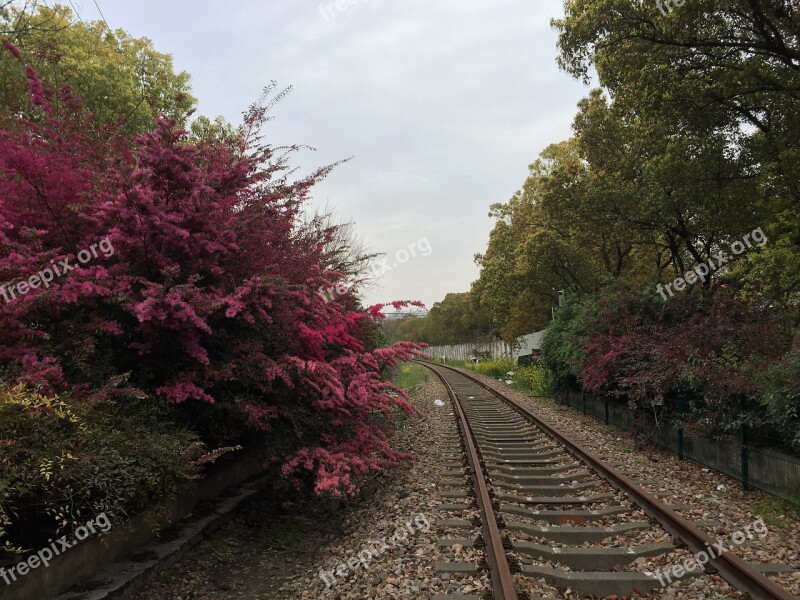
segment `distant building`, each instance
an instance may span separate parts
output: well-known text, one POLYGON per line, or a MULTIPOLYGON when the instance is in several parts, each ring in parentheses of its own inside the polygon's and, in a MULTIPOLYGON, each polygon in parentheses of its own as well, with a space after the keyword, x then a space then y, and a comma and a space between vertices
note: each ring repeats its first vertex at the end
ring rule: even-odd
POLYGON ((411 309, 399 311, 388 312, 384 312, 384 319, 388 321, 401 320, 408 316, 412 316, 422 318, 428 316, 428 309, 417 307, 412 307, 411 309))

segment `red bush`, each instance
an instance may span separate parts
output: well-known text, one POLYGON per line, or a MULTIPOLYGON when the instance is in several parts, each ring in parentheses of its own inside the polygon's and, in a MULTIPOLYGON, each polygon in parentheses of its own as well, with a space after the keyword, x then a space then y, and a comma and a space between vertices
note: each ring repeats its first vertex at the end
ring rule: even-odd
POLYGON ((34 384, 47 394, 70 391, 74 400, 120 393, 119 382, 127 378, 129 387, 174 402, 228 403, 237 406, 257 429, 294 426, 299 451, 285 463, 287 474, 307 469, 315 473, 317 491, 355 490, 353 475, 407 458, 389 448, 383 431, 366 419, 375 411, 414 413, 402 391, 381 379, 380 369, 419 352, 412 343, 370 351, 361 326, 380 310, 361 311, 350 293, 328 301, 315 292, 343 278, 326 264, 325 249, 334 232, 302 227, 297 215, 313 184, 328 173, 327 167, 296 183, 286 180, 284 159, 255 135, 266 111, 257 105, 248 112, 237 148, 228 142, 189 143, 186 134, 168 120, 157 121, 152 132, 132 140, 113 129, 92 133, 90 118, 66 89, 57 93, 74 109, 67 114, 55 114, 52 105, 53 92, 46 90, 33 69, 27 68, 32 103, 41 109, 36 122, 0 114, 0 274, 8 300, 0 299, 0 360, 9 372, 9 380, 34 384), (44 285, 43 279, 64 260, 63 270, 44 285), (78 261, 81 251, 96 248, 91 260, 78 261), (96 252, 103 239, 113 252, 96 252))
POLYGON ((665 304, 645 294, 637 295, 625 290, 607 290, 587 316, 584 336, 580 342, 584 356, 579 378, 583 386, 594 391, 602 391, 626 398, 634 405, 663 405, 668 396, 689 392, 712 403, 755 393, 759 386, 758 377, 786 351, 790 338, 777 320, 736 299, 723 288, 710 298, 696 298, 686 295, 665 304))

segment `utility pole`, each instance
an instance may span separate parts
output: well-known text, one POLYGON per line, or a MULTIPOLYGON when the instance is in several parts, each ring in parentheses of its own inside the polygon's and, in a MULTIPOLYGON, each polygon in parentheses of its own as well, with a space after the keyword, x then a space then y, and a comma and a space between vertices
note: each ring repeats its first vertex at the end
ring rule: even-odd
MULTIPOLYGON (((565 301, 565 289, 557 290, 554 288, 552 289, 558 293, 558 306, 559 308, 563 306, 565 301)), ((551 307, 551 315, 553 322, 555 319, 555 307, 551 307)))

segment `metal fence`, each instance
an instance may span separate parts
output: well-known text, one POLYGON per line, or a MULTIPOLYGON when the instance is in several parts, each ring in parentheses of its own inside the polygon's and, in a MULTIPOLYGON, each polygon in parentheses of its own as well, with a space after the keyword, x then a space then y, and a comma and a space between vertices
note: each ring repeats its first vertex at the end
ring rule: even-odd
POLYGON ((652 420, 642 423, 625 402, 609 397, 601 397, 585 392, 571 390, 556 396, 558 402, 604 421, 607 424, 630 430, 635 429, 651 432, 650 441, 676 454, 682 460, 691 460, 739 481, 745 490, 756 488, 800 506, 800 457, 768 447, 771 440, 765 436, 751 434, 744 425, 735 438, 712 438, 695 435, 685 430, 680 423, 656 423, 652 420))

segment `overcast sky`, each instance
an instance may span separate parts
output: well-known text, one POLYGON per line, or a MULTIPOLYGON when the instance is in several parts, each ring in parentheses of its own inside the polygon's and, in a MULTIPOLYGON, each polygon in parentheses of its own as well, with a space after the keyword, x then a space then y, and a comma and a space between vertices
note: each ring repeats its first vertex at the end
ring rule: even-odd
MULTIPOLYGON (((268 132, 273 144, 308 144, 318 150, 300 155, 296 164, 305 170, 352 156, 352 160, 336 169, 316 190, 314 202, 334 207, 341 218, 355 221, 357 230, 371 249, 387 253, 386 272, 364 298, 370 303, 399 299, 420 299, 429 306, 450 291, 466 291, 479 273, 472 256, 485 250, 492 222, 488 217, 489 204, 507 201, 526 179, 527 167, 547 145, 568 138, 577 102, 588 90, 556 67, 556 35, 548 23, 562 14, 562 0, 350 0, 341 11, 332 4, 309 0, 235 0, 226 2, 199 0, 96 0, 109 25, 152 40, 157 50, 172 54, 176 69, 189 71, 201 115, 221 115, 238 125, 243 110, 259 97, 262 88, 274 79, 279 87, 294 86, 293 92, 276 107, 268 132), (413 244, 417 257, 403 254, 413 244)), ((84 20, 100 18, 93 0, 72 0, 84 20)))

